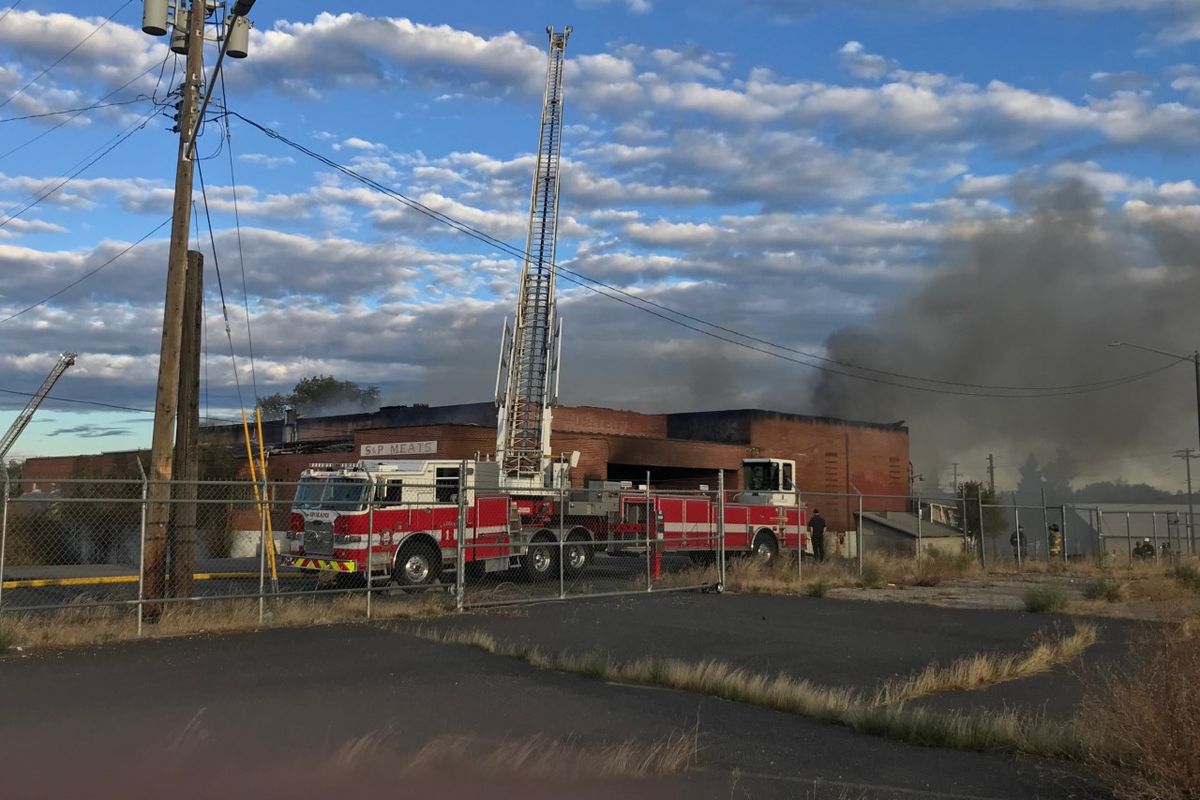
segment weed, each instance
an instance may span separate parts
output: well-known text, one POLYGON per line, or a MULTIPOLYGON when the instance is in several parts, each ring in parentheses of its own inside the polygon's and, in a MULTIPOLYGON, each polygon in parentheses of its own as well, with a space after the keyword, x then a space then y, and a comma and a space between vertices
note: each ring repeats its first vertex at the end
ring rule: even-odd
POLYGON ((883 574, 877 562, 873 560, 866 560, 863 565, 860 578, 860 582, 863 587, 872 589, 879 588, 883 585, 883 574))
POLYGON ((826 596, 831 588, 829 582, 823 578, 818 578, 809 583, 805 591, 807 596, 817 598, 822 598, 826 596))
POLYGON ((1185 800, 1200 797, 1200 748, 1195 746, 1194 735, 1200 724, 1200 639, 1187 623, 1159 626, 1145 632, 1132 643, 1132 658, 1123 672, 1099 672, 1086 688, 1080 712, 1080 727, 1096 733, 1089 755, 1108 777, 1122 796, 1185 800))
POLYGON ((1102 600, 1112 603, 1120 602, 1124 597, 1124 592, 1120 583, 1106 579, 1098 579, 1085 584, 1082 589, 1082 594, 1085 599, 1092 600, 1102 600))
POLYGON ((1175 566, 1169 571, 1169 575, 1177 581, 1178 583, 1196 593, 1200 593, 1200 569, 1193 565, 1189 564, 1180 564, 1175 566))
POLYGON ((1029 589, 1024 593, 1023 600, 1025 611, 1032 613, 1051 613, 1064 611, 1067 606, 1067 598, 1064 592, 1056 587, 1034 587, 1029 589))
POLYGON ((0 657, 10 654, 20 645, 16 634, 9 626, 0 620, 0 657))

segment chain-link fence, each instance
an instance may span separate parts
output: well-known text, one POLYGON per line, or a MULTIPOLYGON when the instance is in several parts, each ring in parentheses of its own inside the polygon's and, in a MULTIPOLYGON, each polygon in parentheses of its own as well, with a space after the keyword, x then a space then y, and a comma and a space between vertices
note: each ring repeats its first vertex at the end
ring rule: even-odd
POLYGON ((572 598, 687 589, 722 589, 731 564, 755 562, 802 573, 806 560, 834 561, 861 575, 867 557, 969 556, 987 566, 1021 568, 1031 561, 1096 559, 1112 564, 1195 555, 1194 534, 1187 511, 1108 505, 998 505, 967 498, 805 492, 752 487, 728 490, 722 483, 687 490, 655 486, 654 480, 594 483, 585 488, 499 490, 476 483, 476 471, 466 462, 428 474, 336 466, 326 476, 289 483, 244 481, 173 483, 165 530, 147 526, 147 480, 63 480, 47 491, 7 482, 0 522, 0 612, 98 606, 126 607, 141 620, 175 604, 220 599, 257 599, 261 617, 265 599, 277 595, 310 596, 316 604, 341 596, 357 596, 369 617, 378 598, 438 595, 446 605, 465 608, 572 598))

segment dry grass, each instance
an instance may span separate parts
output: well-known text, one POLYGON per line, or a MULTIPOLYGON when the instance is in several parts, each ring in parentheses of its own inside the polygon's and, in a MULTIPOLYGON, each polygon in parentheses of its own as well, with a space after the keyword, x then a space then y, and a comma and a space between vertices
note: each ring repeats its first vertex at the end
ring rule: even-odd
POLYGON ((961 658, 945 666, 931 664, 916 674, 884 683, 877 692, 873 701, 877 705, 893 705, 931 694, 954 691, 968 691, 1004 682, 1021 679, 1049 671, 1053 667, 1073 661, 1097 641, 1097 628, 1090 624, 1079 624, 1070 635, 1060 638, 1041 638, 1026 652, 1007 654, 980 653, 961 658))
POLYGON ((501 644, 492 634, 476 629, 437 631, 418 629, 409 631, 421 637, 444 643, 472 646, 493 654, 515 657, 537 668, 579 674, 604 680, 688 691, 792 713, 919 745, 969 750, 1000 749, 1061 758, 1081 758, 1085 748, 1072 726, 1014 712, 975 714, 944 713, 906 707, 903 702, 931 692, 981 686, 986 678, 1009 680, 1049 668, 1055 663, 1074 658, 1095 639, 1095 628, 1079 630, 1071 637, 1057 642, 1043 642, 1027 655, 995 658, 995 664, 961 662, 942 669, 932 667, 869 698, 849 689, 824 687, 782 674, 772 676, 717 661, 688 662, 676 659, 649 658, 619 663, 603 652, 549 654, 533 646, 501 644), (949 684, 941 687, 934 680, 941 675, 949 684))
POLYGON ((653 740, 630 739, 614 743, 588 743, 539 735, 497 743, 486 742, 470 736, 441 736, 431 740, 415 752, 407 755, 398 754, 386 735, 370 735, 356 738, 342 745, 330 758, 330 763, 343 767, 356 767, 372 763, 386 762, 389 769, 404 775, 445 774, 508 775, 552 780, 561 784, 620 778, 638 778, 684 773, 696 764, 700 748, 698 726, 690 731, 677 731, 653 740))
POLYGON ((1098 733, 1089 754, 1107 776, 1121 797, 1166 800, 1194 800, 1200 797, 1200 750, 1194 739, 1200 727, 1200 637, 1194 623, 1155 626, 1133 643, 1133 658, 1125 672, 1106 671, 1093 678, 1085 693, 1080 716, 1080 726, 1098 733))
POLYGON ((1107 578, 1102 578, 1088 582, 1082 587, 1082 596, 1088 600, 1102 600, 1109 603, 1121 602, 1125 596, 1122 584, 1107 578))
MULTIPOLYGON (((977 565, 971 558, 927 553, 921 559, 883 555, 866 555, 860 577, 857 561, 838 559, 819 564, 806 562, 801 569, 783 559, 768 567, 747 559, 731 560, 726 571, 726 589, 734 592, 772 594, 822 596, 831 589, 846 587, 879 588, 885 586, 936 586, 944 581, 975 575, 978 571, 977 565)), ((709 573, 689 570, 679 577, 680 585, 686 585, 709 573)), ((711 577, 715 582, 715 569, 711 577)))
MULTIPOLYGON (((326 596, 283 597, 267 599, 261 627, 257 600, 220 600, 167 604, 160 620, 143 626, 143 638, 153 638, 249 631, 265 627, 294 627, 366 621, 366 596, 361 594, 326 596)), ((54 613, 6 614, 0 617, 0 655, 5 651, 5 644, 14 649, 63 648, 92 645, 137 638, 136 610, 127 608, 98 607, 94 608, 66 608, 54 613)), ((384 620, 431 618, 450 613, 454 608, 445 594, 425 593, 406 597, 373 597, 371 619, 384 620)))

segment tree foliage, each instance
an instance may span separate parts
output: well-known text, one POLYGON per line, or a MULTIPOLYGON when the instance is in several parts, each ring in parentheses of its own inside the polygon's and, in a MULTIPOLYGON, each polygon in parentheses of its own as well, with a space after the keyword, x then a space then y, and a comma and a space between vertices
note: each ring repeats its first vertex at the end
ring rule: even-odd
POLYGON ((330 375, 317 375, 299 380, 289 394, 277 393, 260 398, 259 407, 265 419, 283 418, 286 407, 293 407, 299 413, 311 416, 323 414, 350 413, 373 410, 378 407, 380 399, 380 387, 372 385, 363 387, 352 381, 341 381, 330 375))

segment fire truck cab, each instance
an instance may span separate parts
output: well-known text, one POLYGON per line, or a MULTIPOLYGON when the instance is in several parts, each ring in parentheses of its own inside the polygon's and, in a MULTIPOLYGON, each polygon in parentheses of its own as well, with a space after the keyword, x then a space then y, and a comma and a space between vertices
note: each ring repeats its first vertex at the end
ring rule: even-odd
POLYGON ((743 460, 742 491, 738 502, 749 504, 786 506, 796 504, 795 462, 791 460, 771 458, 749 458, 743 460))

